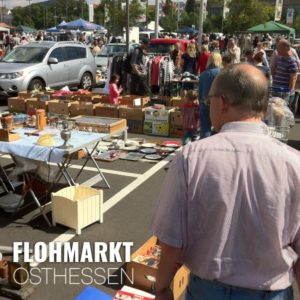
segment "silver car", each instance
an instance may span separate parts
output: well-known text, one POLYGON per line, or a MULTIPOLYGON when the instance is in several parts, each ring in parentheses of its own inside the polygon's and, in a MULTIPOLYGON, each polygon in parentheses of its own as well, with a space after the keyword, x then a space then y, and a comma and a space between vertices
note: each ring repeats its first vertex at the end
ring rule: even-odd
POLYGON ((5 96, 13 95, 21 91, 32 90, 42 90, 46 87, 59 87, 67 85, 71 86, 75 85, 85 89, 91 87, 95 79, 96 73, 96 64, 90 50, 82 44, 77 42, 52 42, 35 42, 25 45, 17 47, 5 56, 0 63, 0 95, 5 96))

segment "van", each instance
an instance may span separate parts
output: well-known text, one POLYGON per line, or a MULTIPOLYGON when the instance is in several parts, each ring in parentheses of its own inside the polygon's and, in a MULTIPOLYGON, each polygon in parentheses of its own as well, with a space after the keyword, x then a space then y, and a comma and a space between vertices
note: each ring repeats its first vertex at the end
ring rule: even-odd
POLYGON ((147 52, 150 54, 152 53, 155 54, 169 54, 170 52, 177 43, 179 43, 181 45, 181 49, 182 53, 185 53, 186 51, 187 45, 190 41, 188 40, 172 38, 160 38, 156 39, 152 39, 150 40, 147 52))
POLYGON ((0 63, 0 96, 10 96, 22 91, 30 90, 43 90, 47 87, 61 87, 67 85, 72 86, 74 85, 86 89, 90 88, 95 81, 96 71, 96 65, 95 60, 90 51, 86 46, 78 42, 63 42, 44 41, 40 42, 35 42, 16 47, 3 58, 0 63))

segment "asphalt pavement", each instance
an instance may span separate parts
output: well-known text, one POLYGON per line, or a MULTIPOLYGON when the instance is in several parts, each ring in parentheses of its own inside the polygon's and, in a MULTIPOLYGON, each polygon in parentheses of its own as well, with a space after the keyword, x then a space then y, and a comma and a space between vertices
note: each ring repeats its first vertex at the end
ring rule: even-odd
MULTIPOLYGON (((13 241, 28 241, 33 244, 42 241, 48 243, 52 241, 68 241, 81 243, 86 242, 112 242, 117 241, 121 242, 132 241, 133 245, 132 252, 139 248, 151 235, 149 228, 157 197, 167 171, 172 155, 164 160, 158 162, 146 161, 145 160, 136 162, 121 160, 110 162, 99 162, 100 167, 111 186, 111 189, 104 189, 104 220, 103 224, 95 223, 82 230, 82 235, 76 235, 74 231, 59 224, 55 227, 49 227, 39 213, 34 203, 27 199, 26 203, 32 203, 26 208, 21 210, 16 214, 7 214, 0 210, 0 245, 10 246, 13 241)), ((71 268, 89 268, 94 271, 101 270, 101 278, 106 278, 105 283, 98 284, 94 281, 92 285, 111 295, 118 289, 121 277, 114 282, 114 275, 124 268, 123 262, 113 263, 47 263, 38 265, 43 270, 49 269, 55 270, 56 274, 64 274, 71 268)), ((36 286, 33 293, 28 299, 33 300, 74 299, 86 286, 78 281, 76 277, 71 284, 66 284, 63 279, 57 279, 54 284, 52 276, 43 271, 41 275, 42 283, 36 286)), ((290 131, 290 142, 292 146, 300 150, 300 122, 290 131)), ((82 175, 79 182, 83 182, 96 173, 93 165, 89 164, 89 170, 82 175)), ((147 136, 147 141, 171 140, 169 138, 162 138, 147 136)), ((5 156, 0 159, 2 165, 10 163, 10 159, 5 156)), ((70 168, 70 173, 76 172, 76 168, 70 168)), ((295 299, 300 299, 297 289, 295 299)), ((46 214, 51 220, 51 211, 46 214)), ((76 161, 75 165, 80 165, 81 161, 76 161)), ((9 298, 0 296, 0 300, 9 298)), ((138 135, 128 135, 134 137, 138 135)))

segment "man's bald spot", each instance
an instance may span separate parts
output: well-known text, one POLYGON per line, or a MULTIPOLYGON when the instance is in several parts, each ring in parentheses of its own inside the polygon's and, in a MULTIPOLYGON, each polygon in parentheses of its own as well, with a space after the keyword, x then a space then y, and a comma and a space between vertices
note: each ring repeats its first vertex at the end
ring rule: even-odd
POLYGON ((277 47, 285 48, 289 50, 290 48, 290 42, 289 44, 288 40, 284 39, 280 39, 278 43, 277 47))
POLYGON ((232 106, 240 107, 242 109, 254 115, 259 114, 266 110, 268 101, 268 82, 265 76, 261 70, 252 65, 243 63, 244 64, 235 64, 220 73, 216 78, 213 84, 213 92, 219 95, 223 95, 232 106))

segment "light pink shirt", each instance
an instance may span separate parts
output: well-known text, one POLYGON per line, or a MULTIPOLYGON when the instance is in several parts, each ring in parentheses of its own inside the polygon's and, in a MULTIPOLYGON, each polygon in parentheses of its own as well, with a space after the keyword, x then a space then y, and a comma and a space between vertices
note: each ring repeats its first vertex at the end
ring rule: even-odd
POLYGON ((187 145, 174 159, 168 172, 160 195, 157 209, 153 219, 152 231, 161 241, 171 246, 185 249, 183 262, 190 268, 191 272, 203 279, 216 280, 230 285, 254 289, 269 290, 283 289, 291 285, 294 279, 292 266, 300 252, 300 156, 299 152, 282 143, 265 135, 263 123, 234 122, 225 124, 219 134, 187 145))

